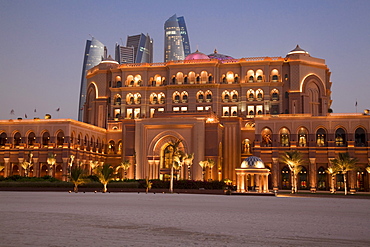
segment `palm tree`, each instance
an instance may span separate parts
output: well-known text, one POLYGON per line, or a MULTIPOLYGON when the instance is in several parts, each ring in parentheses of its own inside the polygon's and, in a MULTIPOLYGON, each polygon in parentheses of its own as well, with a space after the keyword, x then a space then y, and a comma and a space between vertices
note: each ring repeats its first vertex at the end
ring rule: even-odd
POLYGON ((192 164, 194 157, 194 153, 192 154, 185 154, 185 156, 183 160, 184 163, 187 167, 188 173, 188 177, 189 181, 191 179, 190 168, 192 164))
POLYGON ((333 165, 337 170, 339 172, 342 174, 343 174, 345 193, 346 196, 347 194, 347 180, 346 176, 348 171, 354 170, 356 168, 355 165, 358 161, 358 159, 356 158, 351 158, 348 152, 344 153, 338 153, 338 158, 332 159, 332 163, 333 165))
POLYGON ((127 171, 130 166, 131 166, 131 162, 130 164, 129 160, 125 160, 121 162, 119 166, 116 167, 116 173, 118 173, 119 169, 123 169, 124 173, 124 177, 126 180, 127 176, 127 171))
POLYGON ((335 187, 334 185, 335 177, 338 171, 337 172, 336 167, 332 166, 330 167, 328 167, 326 171, 327 171, 327 172, 331 177, 331 193, 335 193, 335 187))
POLYGON ((180 149, 180 142, 181 144, 182 140, 178 139, 175 141, 172 140, 167 143, 170 148, 171 146, 171 149, 166 149, 168 150, 172 150, 172 159, 171 169, 170 182, 170 190, 169 188, 170 193, 173 193, 173 180, 174 166, 176 166, 176 163, 181 162, 183 157, 184 157, 184 151, 183 153, 180 149))
POLYGON ((80 166, 76 166, 72 168, 71 169, 69 179, 70 182, 74 184, 74 192, 77 193, 78 193, 78 186, 85 183, 89 182, 89 180, 84 178, 83 179, 84 171, 80 166))
POLYGON ((145 180, 146 180, 146 185, 145 183, 146 189, 146 195, 152 187, 152 183, 147 176, 145 180))
POLYGON ((114 179, 114 170, 112 166, 108 164, 104 164, 104 165, 96 167, 96 175, 101 183, 102 183, 104 187, 103 189, 103 193, 107 192, 107 185, 110 181, 114 179))
POLYGON ((291 171, 292 177, 292 193, 297 193, 298 189, 297 188, 297 180, 299 172, 301 171, 303 167, 300 164, 304 163, 304 161, 302 157, 302 155, 299 151, 293 150, 295 151, 288 151, 281 155, 280 160, 280 161, 288 166, 291 171))
POLYGON ((205 180, 205 169, 207 166, 207 160, 203 161, 200 161, 199 164, 202 168, 202 176, 204 182, 205 180))
POLYGON ((210 173, 210 179, 212 179, 212 169, 215 165, 216 164, 214 160, 212 159, 207 159, 207 166, 209 167, 210 173))

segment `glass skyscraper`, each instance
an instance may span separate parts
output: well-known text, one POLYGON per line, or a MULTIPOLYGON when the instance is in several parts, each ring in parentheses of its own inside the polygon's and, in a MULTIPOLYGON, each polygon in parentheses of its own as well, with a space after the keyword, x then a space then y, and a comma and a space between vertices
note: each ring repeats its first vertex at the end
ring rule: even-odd
POLYGON ((191 53, 189 39, 184 17, 177 17, 175 14, 166 21, 164 25, 165 33, 164 61, 182 60, 186 59, 184 58, 191 53))
POLYGON ((115 58, 120 64, 127 63, 153 63, 153 41, 148 34, 146 36, 142 33, 138 35, 128 36, 127 39, 126 47, 120 45, 116 45, 115 58))
POLYGON ((80 95, 79 107, 78 114, 78 120, 82 122, 84 109, 83 108, 85 103, 86 97, 86 87, 87 83, 86 76, 86 72, 93 67, 99 64, 106 56, 106 49, 103 43, 102 43, 93 37, 92 38, 92 39, 86 41, 86 45, 85 49, 81 80, 80 95))

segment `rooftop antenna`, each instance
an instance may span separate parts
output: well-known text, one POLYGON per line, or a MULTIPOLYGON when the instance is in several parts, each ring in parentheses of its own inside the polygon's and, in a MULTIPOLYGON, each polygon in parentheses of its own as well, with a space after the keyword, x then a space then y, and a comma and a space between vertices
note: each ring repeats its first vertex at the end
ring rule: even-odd
POLYGON ((94 37, 90 34, 88 35, 92 38, 94 37))

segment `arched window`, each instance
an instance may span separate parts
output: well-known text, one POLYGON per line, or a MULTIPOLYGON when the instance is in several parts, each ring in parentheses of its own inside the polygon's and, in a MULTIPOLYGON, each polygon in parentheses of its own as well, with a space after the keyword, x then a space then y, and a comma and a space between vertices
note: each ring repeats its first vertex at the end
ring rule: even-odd
POLYGON ((269 128, 265 128, 262 132, 261 135, 262 139, 261 142, 261 146, 264 147, 270 147, 272 144, 272 133, 270 129, 269 128))
POLYGON ((257 113, 257 115, 262 115, 263 114, 262 110, 258 110, 257 113))
POLYGON ((254 90, 250 89, 249 89, 247 93, 248 102, 249 101, 254 101, 254 90))
POLYGON ((182 91, 181 98, 182 103, 187 103, 188 101, 188 93, 184 91, 183 93, 182 91))
POLYGON ((129 105, 133 104, 134 103, 134 99, 133 94, 129 93, 128 95, 127 93, 126 100, 126 104, 129 105))
POLYGON ((57 135, 57 145, 59 146, 63 146, 64 140, 65 139, 63 131, 59 131, 57 135))
POLYGON ((141 94, 140 93, 136 93, 134 96, 134 103, 137 104, 141 104, 141 94))
POLYGON ((49 145, 50 140, 50 136, 49 132, 44 132, 42 138, 42 145, 46 146, 49 145))
POLYGON ((263 90, 262 89, 258 89, 256 92, 257 96, 257 100, 260 101, 264 100, 263 99, 263 90))
POLYGON ((229 72, 228 71, 226 75, 227 83, 233 83, 234 81, 234 73, 230 71, 229 72))
POLYGON ((180 101, 180 93, 178 92, 174 92, 173 95, 173 103, 179 103, 180 101))
POLYGON ((200 74, 201 79, 201 83, 206 83, 207 82, 208 74, 206 71, 202 71, 200 74))
POLYGON ((279 81, 278 80, 278 76, 277 75, 273 75, 272 77, 272 81, 275 82, 279 81))
POLYGON ((238 100, 238 92, 237 91, 233 91, 231 92, 232 98, 232 102, 237 102, 238 100))
POLYGON ((362 128, 357 128, 355 132, 355 146, 358 147, 363 147, 367 146, 366 143, 367 145, 365 130, 362 128))
POLYGON ((320 166, 317 172, 317 186, 318 190, 326 190, 327 183, 326 180, 326 172, 325 168, 321 166, 321 168, 320 166))
POLYGON ((253 76, 249 76, 248 81, 249 82, 253 82, 254 81, 254 77, 253 76))
POLYGON ((150 96, 150 103, 153 104, 157 104, 158 102, 157 94, 156 93, 152 93, 150 96))
POLYGON ((322 128, 321 128, 317 130, 316 135, 316 143, 317 147, 325 147, 327 142, 326 137, 327 136, 326 131, 322 128))
POLYGON ((111 140, 108 145, 108 154, 114 154, 115 152, 115 142, 112 140, 111 140))
POLYGON ((280 143, 282 147, 289 147, 290 145, 290 134, 288 129, 286 128, 282 128, 280 131, 280 143))
POLYGON ((120 105, 121 103, 121 96, 117 94, 115 97, 115 105, 120 105))
POLYGON ((345 131, 341 128, 338 128, 335 133, 335 145, 338 147, 343 147, 347 145, 346 140, 346 135, 345 131))
POLYGON ((192 71, 188 73, 189 80, 191 84, 194 84, 195 82, 195 72, 192 71))
POLYGON ((208 78, 208 83, 212 83, 213 82, 213 78, 211 74, 208 78))
POLYGON ((117 154, 121 154, 122 152, 122 142, 121 139, 118 143, 118 145, 117 154))
POLYGON ((197 101, 200 103, 204 101, 204 92, 203 91, 199 91, 197 94, 197 101))
POLYGON ((165 94, 164 93, 160 93, 158 96, 159 98, 159 102, 160 104, 164 104, 165 102, 165 94))
POLYGON ((0 146, 5 146, 5 145, 7 142, 7 135, 4 131, 2 134, 1 132, 0 139, 0 146))
POLYGON ((257 78, 257 82, 262 82, 262 76, 260 74, 257 78))
POLYGON ((188 84, 188 77, 186 75, 184 78, 184 84, 188 84))
POLYGON ((298 132, 298 146, 301 147, 305 147, 307 146, 307 142, 308 132, 306 128, 301 127, 298 132))
POLYGON ((16 132, 14 135, 13 139, 15 140, 13 142, 15 146, 19 146, 22 140, 21 135, 19 132, 16 132))
POLYGON ((279 99, 279 91, 277 89, 273 89, 271 92, 271 100, 274 101, 278 101, 279 99))
POLYGON ((35 144, 36 138, 35 133, 34 132, 30 132, 28 136, 28 145, 32 145, 31 146, 35 144))
POLYGON ((209 89, 206 93, 206 102, 212 102, 212 93, 209 89))

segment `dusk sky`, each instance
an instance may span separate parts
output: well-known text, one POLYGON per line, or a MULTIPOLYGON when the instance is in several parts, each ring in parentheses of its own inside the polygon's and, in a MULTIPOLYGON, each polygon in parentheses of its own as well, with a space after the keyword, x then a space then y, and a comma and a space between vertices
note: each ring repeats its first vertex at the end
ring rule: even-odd
POLYGON ((331 72, 333 109, 334 113, 345 113, 356 112, 355 104, 357 100, 357 113, 370 108, 370 13, 370 0, 328 1, 278 1, 216 0, 158 1, 122 0, 118 1, 50 0, 21 1, 17 0, 0 0, 0 119, 23 117, 27 114, 28 118, 43 117, 47 112, 54 118, 68 118, 77 119, 81 75, 85 41, 93 36, 107 46, 109 54, 114 57, 114 47, 116 43, 126 42, 127 35, 147 33, 154 39, 154 62, 163 62, 164 30, 164 22, 174 14, 185 17, 192 51, 198 50, 209 55, 216 47, 218 52, 236 58, 270 56, 284 56, 298 44, 312 56, 325 59, 331 72), (13 108, 14 115, 9 114, 13 108))

